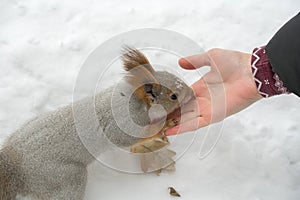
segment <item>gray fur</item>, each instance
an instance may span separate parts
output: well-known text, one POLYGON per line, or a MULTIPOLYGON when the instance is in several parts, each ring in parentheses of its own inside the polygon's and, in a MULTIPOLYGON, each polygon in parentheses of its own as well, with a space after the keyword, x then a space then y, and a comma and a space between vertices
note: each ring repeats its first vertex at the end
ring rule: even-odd
MULTIPOLYGON (((129 111, 131 116, 124 116, 124 112, 125 107, 122 100, 126 99, 130 93, 130 88, 127 84, 117 88, 125 93, 115 92, 113 87, 99 93, 94 97, 86 98, 75 103, 58 109, 52 112, 41 115, 25 124, 7 139, 0 154, 0 169, 2 173, 11 175, 10 180, 14 183, 21 183, 18 188, 13 188, 8 199, 14 199, 14 195, 19 194, 24 196, 28 195, 37 199, 83 199, 87 176, 87 165, 94 161, 96 156, 105 151, 110 142, 118 146, 129 146, 135 143, 139 138, 128 135, 119 128, 120 124, 116 123, 114 115, 118 116, 121 120, 121 125, 128 124, 132 121, 142 126, 149 124, 148 109, 146 104, 142 100, 135 97, 134 95, 130 97, 129 111), (117 99, 115 106, 112 112, 111 101, 117 99), (94 111, 97 119, 96 124, 91 114, 94 111), (86 130, 82 133, 78 133, 78 125, 80 130, 86 130), (3 159, 12 157, 16 159, 3 159), (81 120, 86 121, 81 124, 81 120), (85 145, 89 145, 88 150, 85 145), (91 104, 96 105, 91 107, 91 104)), ((155 77, 166 86, 172 89, 177 90, 183 94, 182 100, 191 98, 192 90, 180 80, 184 87, 179 89, 175 82, 178 78, 166 72, 155 72, 155 77)), ((167 112, 174 110, 174 102, 169 108, 170 101, 168 96, 162 96, 163 91, 160 91, 159 100, 167 109, 167 112)), ((0 199, 6 199, 5 194, 0 191, 0 199)), ((0 188, 5 183, 0 181, 0 188)))

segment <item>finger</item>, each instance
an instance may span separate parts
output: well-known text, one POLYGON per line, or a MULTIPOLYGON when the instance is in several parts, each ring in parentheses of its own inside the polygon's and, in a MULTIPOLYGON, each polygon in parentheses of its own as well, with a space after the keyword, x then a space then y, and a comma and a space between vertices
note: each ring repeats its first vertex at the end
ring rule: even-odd
POLYGON ((168 136, 180 134, 182 133, 196 130, 200 128, 208 125, 209 123, 205 121, 206 120, 202 117, 198 117, 194 119, 186 122, 177 126, 174 127, 170 129, 166 130, 165 135, 168 136))
POLYGON ((202 53, 204 54, 200 54, 194 55, 179 59, 179 61, 178 62, 181 67, 185 69, 195 69, 204 66, 210 66, 210 60, 208 55, 206 54, 208 53, 202 53))
POLYGON ((167 120, 174 120, 178 126, 178 123, 181 123, 187 120, 200 116, 200 113, 198 99, 199 99, 198 97, 192 99, 186 103, 185 104, 181 104, 180 107, 171 113, 167 115, 167 120))
POLYGON ((175 119, 176 123, 177 121, 176 125, 179 125, 191 120, 192 120, 200 116, 199 112, 197 111, 199 110, 193 110, 187 113, 185 113, 180 116, 176 118, 175 119))
POLYGON ((200 97, 200 96, 205 97, 209 97, 209 91, 206 83, 204 79, 202 77, 201 79, 192 84, 191 87, 193 89, 195 96, 200 97))
POLYGON ((180 105, 180 114, 182 115, 190 112, 194 112, 199 111, 198 101, 198 97, 197 97, 184 104, 180 105))
POLYGON ((181 113, 179 113, 178 117, 173 118, 180 124, 184 123, 188 121, 204 115, 205 115, 207 119, 210 114, 209 114, 211 111, 209 99, 201 97, 197 97, 195 100, 191 101, 187 104, 183 105, 181 108, 181 113))

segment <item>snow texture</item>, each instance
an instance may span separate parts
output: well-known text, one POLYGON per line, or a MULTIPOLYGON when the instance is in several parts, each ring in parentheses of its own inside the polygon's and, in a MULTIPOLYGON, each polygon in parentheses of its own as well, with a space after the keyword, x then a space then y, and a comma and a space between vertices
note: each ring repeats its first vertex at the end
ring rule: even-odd
MULTIPOLYGON (((0 143, 24 122, 35 116, 71 102, 74 84, 81 65, 93 49, 111 37, 125 31, 148 27, 168 29, 184 34, 198 43, 206 50, 215 47, 251 52, 254 47, 266 44, 275 32, 289 19, 299 11, 300 0, 285 0, 261 1, 257 0, 237 1, 213 0, 209 1, 199 0, 171 1, 117 1, 41 0, 0 0, 0 7, 0 130, 0 143)), ((204 128, 199 131, 192 145, 178 161, 176 173, 164 173, 160 176, 149 174, 136 175, 117 172, 98 163, 93 164, 89 169, 90 176, 86 194, 87 199, 128 199, 132 200, 145 199, 171 199, 167 187, 172 186, 182 195, 181 199, 231 200, 235 199, 256 200, 298 200, 300 195, 300 99, 293 95, 284 95, 259 101, 245 110, 225 120, 222 135, 215 149, 205 159, 199 159, 199 149, 208 128, 204 128)), ((192 134, 177 135, 174 147, 188 144, 193 138, 192 134)), ((117 69, 107 76, 107 84, 112 84, 123 70, 117 69)), ((199 78, 192 72, 183 71, 190 84, 199 78)), ((156 53, 151 60, 156 61, 162 56, 156 53)), ((177 59, 169 62, 176 65, 177 59)))

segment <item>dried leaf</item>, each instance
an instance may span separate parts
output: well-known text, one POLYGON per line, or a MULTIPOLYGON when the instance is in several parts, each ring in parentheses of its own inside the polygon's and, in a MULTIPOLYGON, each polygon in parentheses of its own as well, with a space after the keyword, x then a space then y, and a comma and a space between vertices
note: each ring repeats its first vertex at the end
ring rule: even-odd
POLYGON ((147 172, 151 170, 156 170, 155 172, 159 175, 163 169, 165 169, 169 171, 175 171, 175 162, 172 158, 177 154, 173 151, 166 148, 169 144, 169 142, 166 136, 161 133, 160 133, 148 138, 146 138, 141 140, 131 147, 130 151, 133 153, 141 153, 140 158, 141 168, 143 172, 147 172))
POLYGON ((181 195, 172 187, 167 188, 169 189, 169 194, 172 196, 181 197, 181 195))
POLYGON ((149 167, 151 164, 150 160, 151 162, 151 160, 146 158, 146 156, 142 154, 141 156, 140 154, 140 162, 142 171, 145 173, 148 171, 149 167))
POLYGON ((142 139, 132 146, 130 150, 133 153, 147 153, 156 151, 170 144, 166 136, 160 133, 151 137, 142 139))

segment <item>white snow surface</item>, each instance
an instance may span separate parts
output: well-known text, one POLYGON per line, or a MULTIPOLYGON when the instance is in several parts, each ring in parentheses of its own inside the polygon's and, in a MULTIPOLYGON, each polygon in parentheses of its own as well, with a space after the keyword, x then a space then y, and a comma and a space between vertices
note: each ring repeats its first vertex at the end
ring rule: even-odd
MULTIPOLYGON (((85 1, 75 0, 0 0, 0 70, 0 143, 23 123, 38 114, 53 110, 72 101, 72 94, 76 78, 82 64, 89 54, 99 45, 111 37, 120 33, 139 28, 162 28, 182 33, 198 43, 206 50, 215 47, 251 52, 254 47, 264 45, 282 25, 299 11, 300 0, 285 0, 261 1, 257 0, 235 1, 220 0, 150 1, 123 1, 119 0, 105 1, 89 0, 85 1)), ((300 99, 292 94, 261 100, 243 111, 225 120, 222 135, 213 152, 203 159, 199 159, 200 147, 208 127, 199 130, 193 144, 177 162, 175 173, 163 173, 159 176, 152 174, 130 174, 118 172, 97 163, 89 167, 89 181, 86 194, 86 199, 128 199, 133 200, 174 199, 169 196, 167 188, 172 185, 182 195, 181 200, 205 199, 210 200, 241 200, 299 200, 300 193, 300 99)), ((185 145, 193 139, 193 134, 184 134, 176 137, 176 145, 185 145)), ((184 72, 189 78, 189 85, 198 79, 190 72, 184 72)), ((107 78, 112 83, 121 69, 107 78)))

